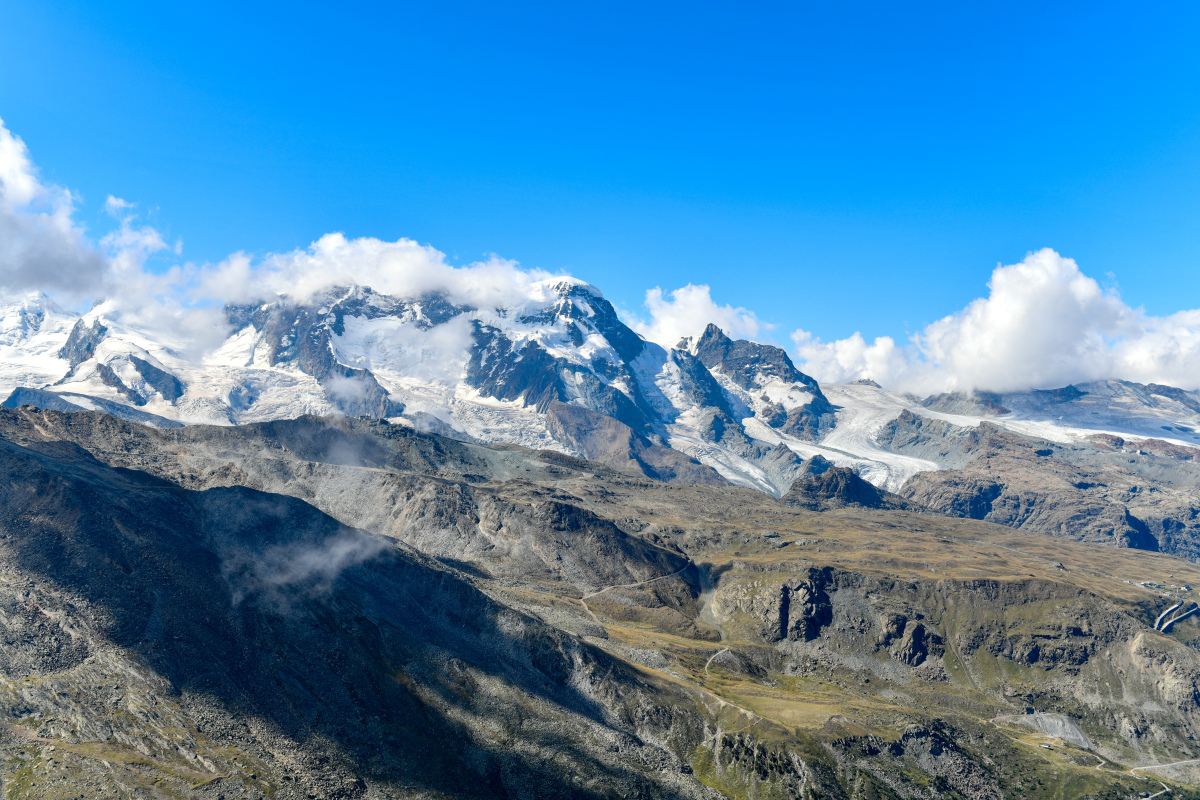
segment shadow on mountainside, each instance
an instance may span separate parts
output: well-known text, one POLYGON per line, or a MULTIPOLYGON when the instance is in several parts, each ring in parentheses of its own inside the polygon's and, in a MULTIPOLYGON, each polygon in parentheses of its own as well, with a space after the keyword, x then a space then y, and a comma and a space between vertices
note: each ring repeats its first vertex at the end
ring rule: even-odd
MULTIPOLYGON (((191 491, 136 471, 105 466, 73 443, 53 442, 24 446, 0 439, 0 553, 5 562, 55 590, 80 599, 94 638, 31 663, 42 673, 73 666, 109 643, 135 652, 181 696, 199 696, 222 711, 204 723, 212 740, 231 742, 252 738, 310 784, 310 797, 360 797, 367 781, 456 796, 510 797, 676 796, 636 766, 622 767, 623 750, 647 747, 630 733, 637 727, 613 715, 639 713, 632 699, 660 693, 597 649, 495 602, 434 561, 399 548, 391 541, 349 528, 300 500, 239 487, 191 491), (616 742, 607 758, 590 738, 616 742)), ((701 724, 674 716, 682 697, 654 702, 660 731, 701 724)))

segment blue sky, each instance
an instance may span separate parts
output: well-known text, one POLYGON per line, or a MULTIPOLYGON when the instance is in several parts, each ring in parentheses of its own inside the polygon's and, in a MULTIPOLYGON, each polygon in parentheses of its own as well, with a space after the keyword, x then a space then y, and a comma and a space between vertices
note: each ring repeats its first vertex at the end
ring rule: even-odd
POLYGON ((1051 246, 1106 286, 1115 281, 1125 301, 1158 316, 1200 305, 1200 48, 1194 46, 1200 14, 1194 4, 1041 3, 704 5, 580 4, 228 4, 4 3, 0 37, 0 117, 28 146, 45 180, 78 190, 84 201, 79 216, 97 236, 108 227, 102 203, 109 193, 139 204, 168 239, 183 238, 183 259, 214 262, 237 250, 259 253, 303 247, 328 231, 428 242, 463 264, 493 252, 529 267, 568 271, 598 284, 618 304, 637 311, 648 288, 708 283, 717 303, 746 306, 785 335, 799 326, 824 338, 904 336, 984 295, 993 268, 1051 246))

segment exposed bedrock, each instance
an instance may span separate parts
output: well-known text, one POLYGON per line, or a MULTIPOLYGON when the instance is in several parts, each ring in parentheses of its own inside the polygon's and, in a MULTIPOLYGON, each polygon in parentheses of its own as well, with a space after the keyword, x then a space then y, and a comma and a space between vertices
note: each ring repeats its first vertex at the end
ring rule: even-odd
POLYGON ((831 462, 818 455, 803 463, 789 489, 780 500, 785 504, 814 511, 826 511, 839 508, 910 509, 920 509, 919 505, 873 485, 861 477, 852 469, 833 466, 831 462))
POLYGON ((824 677, 841 674, 848 682, 879 682, 906 692, 943 683, 969 687, 994 703, 994 714, 1067 713, 1101 753, 1118 754, 1126 748, 1149 752, 1156 744, 1185 741, 1200 734, 1200 653, 1175 639, 1157 633, 1142 609, 1124 608, 1074 587, 1045 581, 925 581, 909 583, 870 577, 826 567, 784 577, 748 567, 723 574, 710 607, 728 636, 756 639, 774 647, 774 667, 786 673, 824 677))
POLYGON ((1015 528, 1094 543, 1168 552, 1193 559, 1200 558, 1200 508, 1194 488, 1200 484, 1200 463, 1196 459, 1197 451, 1154 439, 1131 441, 1101 434, 1075 443, 1053 442, 1017 434, 986 421, 971 429, 905 412, 880 430, 878 443, 894 452, 926 458, 953 468, 916 474, 898 491, 901 496, 944 515, 984 520, 1015 528))

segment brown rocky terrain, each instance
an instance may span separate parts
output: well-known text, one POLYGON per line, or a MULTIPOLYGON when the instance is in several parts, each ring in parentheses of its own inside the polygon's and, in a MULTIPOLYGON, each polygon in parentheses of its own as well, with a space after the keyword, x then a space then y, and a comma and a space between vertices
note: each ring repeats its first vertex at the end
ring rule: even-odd
MULTIPOLYGON (((1200 568, 1165 553, 1109 547, 892 507, 811 511, 738 486, 665 483, 557 453, 469 444, 369 420, 309 418, 237 427, 146 428, 97 413, 0 411, 0 696, 3 702, 0 773, 9 797, 816 797, 868 798, 1128 797, 1159 785, 1128 769, 1200 758, 1200 626, 1193 615, 1162 632, 1158 615, 1176 603, 1193 604, 1200 568)), ((1200 796, 1167 769, 1173 797, 1200 796)))
POLYGON ((781 499, 786 504, 815 511, 825 511, 840 508, 915 509, 919 506, 873 485, 861 477, 852 469, 834 466, 831 462, 818 455, 804 462, 798 475, 781 499))
POLYGON ((895 452, 916 455, 950 465, 951 469, 916 474, 901 489, 899 494, 932 510, 952 516, 985 520, 1020 529, 1084 541, 1175 553, 1192 559, 1200 557, 1200 504, 1197 500, 1200 473, 1196 450, 1153 439, 1128 440, 1102 434, 1068 444, 1024 436, 984 421, 972 429, 904 412, 879 433, 880 444, 895 452))

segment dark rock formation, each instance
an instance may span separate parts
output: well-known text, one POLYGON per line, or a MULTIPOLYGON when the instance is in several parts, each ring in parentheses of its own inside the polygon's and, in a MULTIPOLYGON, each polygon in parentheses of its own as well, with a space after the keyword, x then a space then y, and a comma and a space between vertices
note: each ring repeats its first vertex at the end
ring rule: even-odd
POLYGON ((107 333, 107 327, 102 325, 99 319, 93 320, 92 326, 86 326, 82 319, 78 319, 72 329, 67 341, 56 355, 69 361, 71 372, 80 364, 92 357, 96 347, 104 338, 107 333))
POLYGON ((1016 528, 1085 541, 1200 556, 1200 531, 1192 489, 1200 474, 1195 450, 1159 440, 1127 441, 1119 436, 1095 435, 1087 443, 1065 444, 1023 436, 983 421, 977 428, 966 428, 904 412, 879 432, 878 443, 891 450, 937 461, 955 468, 913 475, 898 494, 942 514, 994 522, 1016 528), (1142 491, 1143 484, 1152 486, 1154 491, 1142 491))
POLYGON ((715 470, 673 449, 654 444, 617 419, 594 412, 582 406, 552 400, 546 409, 548 429, 555 438, 591 460, 619 469, 633 469, 642 474, 662 481, 722 485, 728 483, 715 470))
POLYGON ((835 425, 834 410, 814 379, 798 370, 785 351, 780 348, 743 340, 732 340, 713 324, 709 324, 696 345, 696 357, 708 370, 719 370, 737 385, 753 394, 758 393, 768 380, 775 379, 800 386, 812 395, 812 400, 804 405, 785 410, 782 406, 769 404, 762 419, 771 426, 804 439, 815 440, 835 425))
POLYGON ((800 383, 819 394, 819 388, 815 379, 799 371, 783 349, 745 340, 732 340, 714 324, 709 324, 696 344, 696 357, 709 369, 719 368, 736 384, 746 389, 752 389, 759 385, 758 376, 778 378, 786 383, 800 383))
POLYGON ((815 511, 827 511, 832 509, 852 507, 884 509, 917 509, 917 505, 899 496, 878 488, 861 478, 852 469, 833 466, 824 458, 816 456, 804 464, 804 468, 781 500, 784 504, 815 511))
POLYGON ((130 356, 131 362, 148 385, 161 394, 163 398, 169 402, 173 402, 178 399, 184 394, 185 386, 177 377, 136 356, 130 356))
POLYGON ((144 405, 146 401, 141 395, 131 390, 107 364, 97 364, 95 368, 101 382, 105 385, 117 391, 117 393, 125 397, 136 406, 144 405))
POLYGON ((1073 385, 1069 385, 1064 387, 1048 390, 1035 390, 1035 393, 1044 397, 1051 403, 1067 403, 1078 399, 1088 394, 1073 385))

